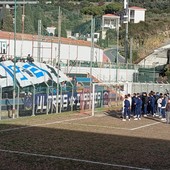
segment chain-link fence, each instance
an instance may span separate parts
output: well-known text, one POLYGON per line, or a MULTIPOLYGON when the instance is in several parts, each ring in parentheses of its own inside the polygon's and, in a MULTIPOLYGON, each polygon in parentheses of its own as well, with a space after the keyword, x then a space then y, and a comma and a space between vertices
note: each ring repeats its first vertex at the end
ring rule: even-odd
POLYGON ((131 86, 131 94, 134 93, 138 93, 145 92, 149 93, 151 91, 162 93, 166 93, 169 92, 170 88, 170 84, 164 84, 148 83, 130 83, 129 86, 131 86))
POLYGON ((66 84, 60 84, 59 89, 59 93, 57 97, 57 85, 52 82, 48 84, 44 82, 43 86, 35 85, 30 86, 24 89, 18 87, 16 91, 15 102, 15 110, 13 110, 13 87, 3 88, 0 87, 0 119, 6 119, 22 117, 27 116, 32 116, 46 114, 52 114, 66 112, 71 111, 82 112, 86 112, 92 109, 93 101, 93 94, 94 96, 95 108, 99 108, 114 106, 118 106, 122 105, 123 96, 126 94, 140 93, 145 92, 149 93, 151 91, 163 93, 169 92, 170 88, 170 84, 164 84, 142 83, 128 83, 123 82, 119 83, 106 83, 100 86, 96 86, 94 91, 92 91, 92 87, 87 85, 83 85, 74 86, 70 83, 66 84), (56 109, 57 105, 56 103, 58 100, 58 109, 56 109))

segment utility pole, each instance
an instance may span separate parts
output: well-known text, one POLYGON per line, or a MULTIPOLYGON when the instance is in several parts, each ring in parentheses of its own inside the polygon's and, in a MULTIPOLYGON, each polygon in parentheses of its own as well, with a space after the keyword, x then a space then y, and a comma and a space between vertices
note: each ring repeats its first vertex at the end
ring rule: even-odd
POLYGON ((41 46, 41 20, 38 20, 38 43, 37 56, 37 61, 40 62, 41 46))
POLYGON ((22 18, 22 34, 24 34, 25 20, 25 0, 24 1, 23 7, 22 18))
POLYGON ((24 1, 22 15, 22 38, 21 51, 21 58, 23 55, 23 38, 24 30, 25 24, 24 26, 25 22, 25 0, 24 1))
POLYGON ((56 60, 58 64, 56 65, 58 66, 57 69, 57 75, 58 73, 57 78, 57 87, 56 102, 56 113, 59 113, 59 108, 58 110, 59 102, 59 82, 60 84, 59 80, 59 76, 60 62, 60 54, 61 40, 61 12, 60 7, 59 5, 58 20, 58 61, 56 58, 56 60))
POLYGON ((90 64, 90 76, 91 80, 90 83, 90 87, 92 84, 92 64, 94 57, 94 37, 95 23, 95 17, 94 19, 92 15, 91 22, 91 49, 90 64))
POLYGON ((117 49, 116 52, 117 50, 116 55, 116 63, 117 65, 119 61, 118 61, 119 47, 119 28, 120 18, 117 18, 116 23, 116 28, 117 32, 116 30, 117 34, 117 41, 116 39, 117 43, 117 49))
POLYGON ((125 14, 124 19, 125 19, 124 23, 126 24, 126 28, 125 39, 125 63, 127 63, 128 59, 127 61, 128 57, 128 27, 129 17, 129 13, 128 0, 124 0, 124 4, 125 14))
POLYGON ((130 40, 130 64, 132 64, 133 52, 133 37, 131 37, 130 40))

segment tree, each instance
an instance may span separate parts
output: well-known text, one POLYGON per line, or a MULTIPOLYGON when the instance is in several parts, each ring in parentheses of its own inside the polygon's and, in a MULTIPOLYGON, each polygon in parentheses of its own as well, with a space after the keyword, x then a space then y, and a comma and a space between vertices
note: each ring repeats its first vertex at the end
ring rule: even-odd
POLYGON ((121 3, 113 3, 109 4, 106 6, 105 13, 112 13, 110 14, 116 13, 122 10, 123 6, 121 3))
POLYGON ((99 16, 103 15, 104 11, 104 7, 96 6, 89 6, 91 7, 86 7, 81 10, 81 14, 82 13, 86 15, 99 16))
POLYGON ((25 9, 25 25, 24 32, 26 33, 30 33, 31 34, 35 33, 34 24, 33 13, 30 5, 28 4, 26 4, 25 9))
POLYGON ((106 35, 106 40, 108 41, 108 45, 112 45, 116 43, 116 34, 117 34, 116 30, 112 29, 108 29, 110 30, 107 30, 106 35))
POLYGON ((8 9, 4 7, 3 7, 2 11, 3 15, 2 14, 3 17, 2 22, 3 20, 2 25, 2 30, 12 32, 14 31, 13 17, 12 16, 10 13, 9 9, 8 9))
POLYGON ((22 9, 20 5, 17 7, 16 23, 17 23, 16 26, 16 31, 20 33, 22 32, 22 9))
POLYGON ((82 8, 90 6, 90 2, 86 1, 88 0, 83 0, 80 4, 81 9, 82 8))
POLYGON ((36 32, 38 32, 38 20, 41 20, 42 26, 42 30, 44 30, 44 28, 43 28, 45 23, 44 20, 45 17, 41 7, 40 6, 36 6, 38 7, 35 7, 33 12, 34 16, 34 22, 33 20, 34 24, 34 27, 36 32))
POLYGON ((33 22, 31 20, 29 16, 25 16, 25 27, 24 32, 30 34, 34 34, 35 33, 34 28, 33 22))

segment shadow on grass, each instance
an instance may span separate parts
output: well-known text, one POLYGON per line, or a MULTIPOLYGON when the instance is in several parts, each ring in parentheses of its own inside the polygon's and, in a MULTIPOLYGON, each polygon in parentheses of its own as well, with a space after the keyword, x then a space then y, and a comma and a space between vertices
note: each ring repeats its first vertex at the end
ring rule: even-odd
POLYGON ((108 116, 109 116, 120 119, 121 117, 122 119, 122 112, 119 110, 109 110, 104 114, 108 116))
POLYGON ((6 124, 0 124, 0 163, 1 169, 24 170, 30 169, 39 170, 101 170, 134 169, 142 168, 157 169, 169 169, 170 165, 170 156, 169 152, 170 148, 169 141, 165 140, 151 139, 140 137, 123 136, 119 130, 120 134, 121 135, 94 133, 95 129, 86 128, 87 133, 82 129, 76 130, 79 128, 62 124, 51 125, 48 127, 33 127, 9 125, 8 129, 14 129, 16 130, 1 131, 8 128, 6 124), (92 161, 94 162, 88 162, 87 160, 92 161), (30 152, 30 155, 26 154, 30 152), (117 165, 123 165, 121 166, 115 166, 117 165))

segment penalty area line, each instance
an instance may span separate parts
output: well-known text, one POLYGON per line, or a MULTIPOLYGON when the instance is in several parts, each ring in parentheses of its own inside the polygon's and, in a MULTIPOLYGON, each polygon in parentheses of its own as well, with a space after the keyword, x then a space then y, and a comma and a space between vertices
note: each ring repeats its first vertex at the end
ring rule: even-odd
POLYGON ((47 158, 57 159, 71 161, 79 162, 84 163, 94 164, 98 165, 109 166, 113 167, 126 168, 130 169, 143 170, 151 170, 147 168, 142 168, 130 166, 115 164, 101 162, 95 161, 86 160, 82 159, 71 158, 67 157, 63 157, 52 155, 39 154, 35 153, 24 152, 16 151, 8 150, 0 149, 0 152, 10 153, 22 155, 33 156, 47 158))
POLYGON ((131 130, 134 131, 132 130, 137 130, 143 128, 151 126, 158 124, 160 124, 160 122, 155 122, 157 123, 153 123, 141 126, 135 128, 129 129, 131 130))

